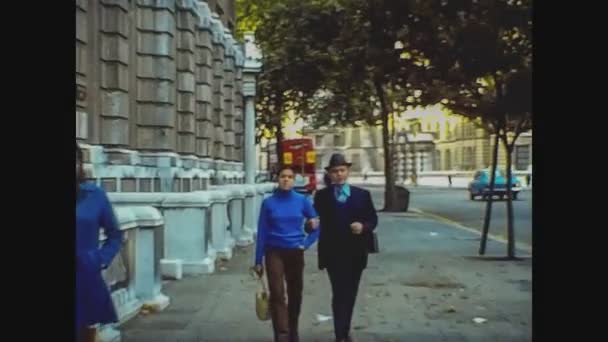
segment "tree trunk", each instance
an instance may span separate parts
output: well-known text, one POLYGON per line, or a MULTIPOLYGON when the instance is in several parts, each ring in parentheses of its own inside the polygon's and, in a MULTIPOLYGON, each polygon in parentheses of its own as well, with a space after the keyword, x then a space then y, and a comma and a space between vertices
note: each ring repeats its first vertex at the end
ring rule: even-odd
POLYGON ((506 152, 506 174, 507 180, 506 184, 507 188, 507 238, 508 242, 507 247, 507 255, 509 259, 515 259, 515 248, 514 225, 514 218, 512 198, 512 172, 511 168, 512 162, 512 153, 515 140, 510 144, 507 136, 505 131, 502 137, 502 139, 506 152))
POLYGON ((284 138, 284 135, 282 131, 282 120, 278 122, 277 127, 276 126, 277 131, 275 135, 276 139, 276 147, 277 159, 279 166, 283 165, 283 149, 282 142, 284 138))
POLYGON ((374 84, 380 101, 381 107, 382 131, 382 136, 384 156, 385 187, 385 199, 383 211, 396 211, 397 207, 395 188, 394 171, 392 161, 393 157, 389 140, 390 135, 389 130, 389 111, 386 102, 383 86, 379 81, 375 81, 374 84))
POLYGON ((277 103, 275 117, 276 123, 275 121, 276 132, 275 136, 276 140, 276 144, 277 162, 279 168, 283 164, 283 153, 282 142, 284 138, 284 135, 282 131, 283 125, 283 105, 280 95, 277 103))
MULTIPOLYGON (((484 256, 486 249, 487 239, 491 218, 493 200, 493 196, 489 196, 487 200, 481 239, 480 244, 479 254, 484 256)), ((498 148, 500 143, 499 138, 500 127, 496 124, 494 134, 495 134, 492 154, 491 175, 489 187, 490 189, 490 193, 493 193, 495 185, 495 177, 497 168, 498 158, 498 148)))

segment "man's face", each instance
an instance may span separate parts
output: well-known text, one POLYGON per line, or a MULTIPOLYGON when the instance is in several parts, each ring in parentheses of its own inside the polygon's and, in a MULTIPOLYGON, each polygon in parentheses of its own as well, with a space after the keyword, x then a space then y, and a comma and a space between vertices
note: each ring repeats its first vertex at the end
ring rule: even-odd
POLYGON ((350 169, 348 166, 337 166, 335 167, 334 167, 329 170, 329 174, 333 184, 342 184, 346 183, 347 180, 349 175, 350 169))
POLYGON ((279 174, 279 178, 278 183, 279 183, 279 187, 281 190, 288 191, 292 189, 294 185, 294 174, 293 170, 289 169, 285 169, 279 174))

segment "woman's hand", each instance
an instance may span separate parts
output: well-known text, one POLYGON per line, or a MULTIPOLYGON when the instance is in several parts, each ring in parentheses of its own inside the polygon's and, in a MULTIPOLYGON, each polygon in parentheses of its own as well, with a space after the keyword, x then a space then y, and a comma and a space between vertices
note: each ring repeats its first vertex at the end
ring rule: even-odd
POLYGON ((263 265, 255 265, 253 268, 254 272, 261 278, 262 277, 264 273, 264 269, 263 265))
POLYGON ((307 228, 313 230, 318 228, 319 226, 319 219, 317 218, 313 218, 311 219, 310 219, 306 222, 307 228))

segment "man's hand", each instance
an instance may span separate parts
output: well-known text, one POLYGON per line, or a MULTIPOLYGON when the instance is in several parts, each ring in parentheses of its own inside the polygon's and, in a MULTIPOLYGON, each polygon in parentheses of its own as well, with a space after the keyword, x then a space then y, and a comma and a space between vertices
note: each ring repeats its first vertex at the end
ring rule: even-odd
POLYGON ((353 222, 350 226, 353 234, 358 235, 362 233, 363 229, 363 224, 359 222, 353 222))
POLYGON ((253 268, 254 272, 261 278, 263 276, 264 272, 264 267, 261 265, 255 265, 253 268))

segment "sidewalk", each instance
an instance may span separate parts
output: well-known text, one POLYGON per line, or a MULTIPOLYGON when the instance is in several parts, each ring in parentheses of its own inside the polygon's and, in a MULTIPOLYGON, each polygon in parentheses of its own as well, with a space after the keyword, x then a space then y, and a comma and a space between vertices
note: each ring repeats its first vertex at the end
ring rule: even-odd
MULTIPOLYGON (((378 232, 381 254, 370 255, 369 266, 363 275, 353 319, 353 335, 357 341, 472 342, 531 341, 532 294, 531 289, 531 259, 520 261, 494 261, 475 258, 479 243, 478 235, 429 218, 408 213, 404 214, 381 214, 378 232), (479 324, 472 321, 475 317, 485 318, 487 322, 479 324)), ((256 284, 247 271, 253 260, 253 247, 236 250, 233 259, 225 263, 216 274, 189 278, 165 284, 164 293, 171 298, 171 305, 161 313, 141 315, 121 327, 124 342, 141 341, 272 341, 271 322, 258 322, 254 310, 254 295, 256 284)), ((316 314, 331 316, 331 292, 327 275, 317 269, 316 251, 314 246, 306 254, 304 297, 300 322, 300 336, 302 341, 333 341, 333 325, 331 321, 316 322, 316 314)), ((504 255, 505 245, 491 240, 488 244, 488 255, 504 255)))

